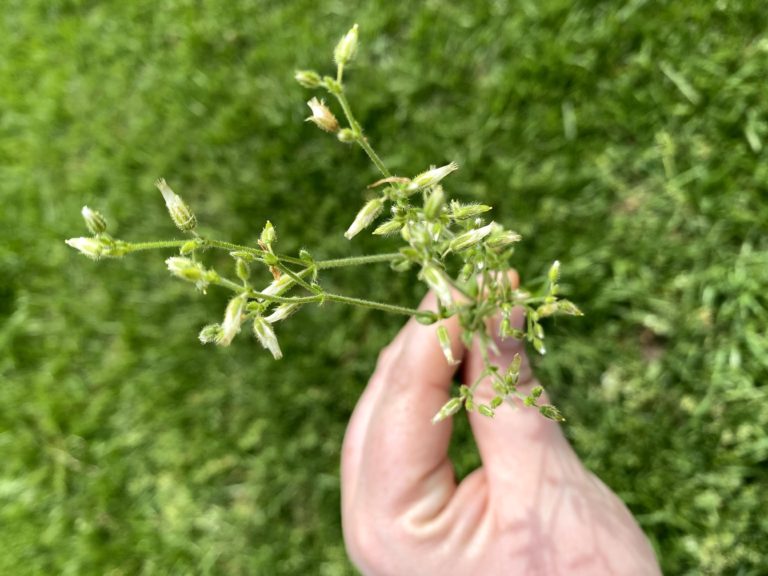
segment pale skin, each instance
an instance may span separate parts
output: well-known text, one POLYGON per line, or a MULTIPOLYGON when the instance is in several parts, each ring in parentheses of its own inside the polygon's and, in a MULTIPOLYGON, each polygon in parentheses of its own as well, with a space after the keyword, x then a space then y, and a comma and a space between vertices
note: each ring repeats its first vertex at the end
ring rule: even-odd
MULTIPOLYGON (((471 412, 469 419, 483 465, 457 484, 448 454, 452 425, 450 419, 433 425, 430 420, 449 397, 456 367, 447 363, 436 338, 434 326, 423 326, 412 319, 382 352, 375 371, 352 416, 345 436, 342 457, 342 517, 345 543, 352 561, 365 576, 569 575, 661 575, 654 552, 638 524, 619 498, 581 463, 557 424, 521 404, 500 407, 493 419, 471 412)), ((463 358, 459 373, 466 384, 473 383, 484 365, 477 344, 468 351, 460 341, 456 319, 446 321, 456 358, 463 358)), ((491 356, 503 370, 517 352, 524 356, 524 347, 515 340, 499 341, 500 354, 491 356)), ((526 392, 538 383, 524 359, 520 390, 526 392)), ((492 393, 489 385, 480 385, 477 400, 487 403, 492 393)), ((435 310, 434 294, 428 294, 420 307, 435 310)))

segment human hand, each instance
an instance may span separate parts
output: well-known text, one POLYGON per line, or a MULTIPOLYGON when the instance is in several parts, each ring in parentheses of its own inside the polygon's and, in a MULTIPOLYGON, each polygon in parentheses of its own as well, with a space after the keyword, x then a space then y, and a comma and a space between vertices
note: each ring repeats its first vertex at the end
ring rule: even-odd
MULTIPOLYGON (((493 419, 472 412, 468 416, 483 464, 457 485, 447 453, 452 427, 450 419, 433 425, 430 419, 448 399, 455 368, 447 363, 436 338, 434 326, 423 326, 411 319, 389 346, 382 351, 376 369, 353 414, 345 436, 342 458, 342 517, 345 541, 351 560, 368 576, 588 574, 592 576, 625 574, 634 576, 661 574, 653 550, 629 511, 614 493, 584 467, 562 433, 559 425, 517 401, 515 407, 501 406, 493 419)), ((468 351, 459 340, 459 325, 454 317, 444 322, 451 336, 454 358, 462 358, 462 380, 471 385, 484 367, 477 345, 468 351)), ((518 352, 524 357, 519 389, 525 393, 536 384, 520 342, 511 340, 497 341, 500 354, 491 358, 503 370, 518 352)), ((483 382, 474 395, 479 403, 490 401, 491 387, 483 382)), ((422 303, 422 308, 435 309, 435 297, 430 292, 422 303)))

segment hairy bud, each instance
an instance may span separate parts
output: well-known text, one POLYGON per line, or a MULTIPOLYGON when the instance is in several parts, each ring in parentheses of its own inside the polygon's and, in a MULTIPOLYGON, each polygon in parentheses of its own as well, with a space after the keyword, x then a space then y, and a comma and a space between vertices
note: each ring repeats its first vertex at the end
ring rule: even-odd
POLYGON ((273 329, 269 322, 264 318, 260 316, 255 316, 253 320, 253 326, 255 335, 263 347, 271 352, 274 358, 278 359, 282 358, 282 352, 273 329))
POLYGON ((105 232, 107 228, 106 221, 102 214, 97 211, 93 210, 87 206, 83 206, 81 213, 88 229, 92 234, 97 235, 105 232))
POLYGON ((431 169, 416 176, 407 187, 407 191, 415 191, 422 188, 427 188, 437 184, 452 172, 456 171, 459 167, 455 161, 441 167, 431 169))
POLYGON ((317 72, 308 70, 300 70, 295 72, 294 76, 295 80, 305 88, 314 89, 322 86, 322 80, 320 76, 317 72))
POLYGON ((179 229, 183 231, 191 231, 195 229, 197 223, 196 218, 187 204, 183 201, 181 197, 170 188, 164 179, 159 179, 154 183, 163 196, 167 208, 172 220, 179 229))
POLYGON ((367 202, 358 213, 355 219, 348 229, 343 235, 348 239, 350 239, 367 227, 376 219, 383 209, 383 201, 377 198, 367 202))
POLYGON ((356 53, 358 44, 358 26, 356 23, 342 38, 338 43, 334 51, 334 59, 337 64, 342 66, 353 59, 356 53))

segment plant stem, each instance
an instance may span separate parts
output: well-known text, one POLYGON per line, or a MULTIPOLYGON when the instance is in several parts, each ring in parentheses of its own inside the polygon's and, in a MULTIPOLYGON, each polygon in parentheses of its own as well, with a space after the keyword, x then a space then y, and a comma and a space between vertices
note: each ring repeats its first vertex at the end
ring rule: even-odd
MULTIPOLYGON (((284 273, 294 280, 297 284, 301 286, 310 292, 316 294, 321 293, 321 290, 318 286, 314 287, 309 284, 300 276, 295 272, 286 266, 278 262, 277 268, 284 273)), ((309 269, 305 269, 305 271, 309 269)))
POLYGON ((128 252, 167 248, 180 247, 188 241, 184 240, 169 240, 167 241, 155 241, 135 243, 130 243, 126 242, 124 246, 128 252))
POLYGON ((358 144, 366 153, 377 168, 386 178, 391 177, 391 174, 378 155, 373 149, 363 134, 362 128, 355 118, 342 87, 338 92, 334 91, 332 92, 337 99, 342 108, 351 128, 355 135, 356 141, 358 144))
POLYGON ((384 253, 372 255, 323 260, 315 262, 316 267, 319 269, 325 269, 361 265, 375 263, 388 262, 400 256, 400 253, 384 253))

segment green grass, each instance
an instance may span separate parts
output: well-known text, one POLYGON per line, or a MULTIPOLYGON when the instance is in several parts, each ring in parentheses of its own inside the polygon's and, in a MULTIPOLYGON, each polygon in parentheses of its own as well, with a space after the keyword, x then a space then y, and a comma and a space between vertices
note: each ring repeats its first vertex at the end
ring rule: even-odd
MULTIPOLYGON (((351 574, 340 532, 338 459, 345 423, 383 345, 394 335, 402 319, 332 305, 303 311, 279 330, 286 359, 276 363, 254 342, 242 337, 229 349, 202 348, 195 339, 200 326, 220 317, 227 295, 217 290, 204 297, 168 277, 158 253, 93 264, 66 247, 62 239, 84 233, 78 210, 84 203, 105 212, 116 235, 136 241, 174 234, 152 180, 163 175, 196 208, 202 227, 238 242, 254 242, 267 217, 277 226, 283 252, 308 247, 319 258, 390 249, 378 239, 342 237, 375 174, 365 159, 305 122, 307 93, 291 80, 295 67, 327 70, 334 41, 354 22, 361 24, 361 53, 348 75, 353 106, 387 164, 406 176, 453 159, 463 166, 451 182, 452 194, 496 205, 496 218, 525 235, 516 264, 525 278, 536 279, 559 257, 569 295, 588 315, 550 325, 549 353, 537 370, 568 418, 567 431, 581 457, 626 501, 654 542, 666 574, 765 574, 768 496, 768 296, 768 100, 768 12, 759 0, 598 2, 567 0, 479 3, 350 2, 6 0, 0 19, 0 521, 0 574, 351 574)), ((413 305, 421 293, 412 276, 396 276, 382 266, 329 274, 326 280, 338 292, 413 305)), ((454 450, 462 474, 478 461, 463 426, 454 450)))

